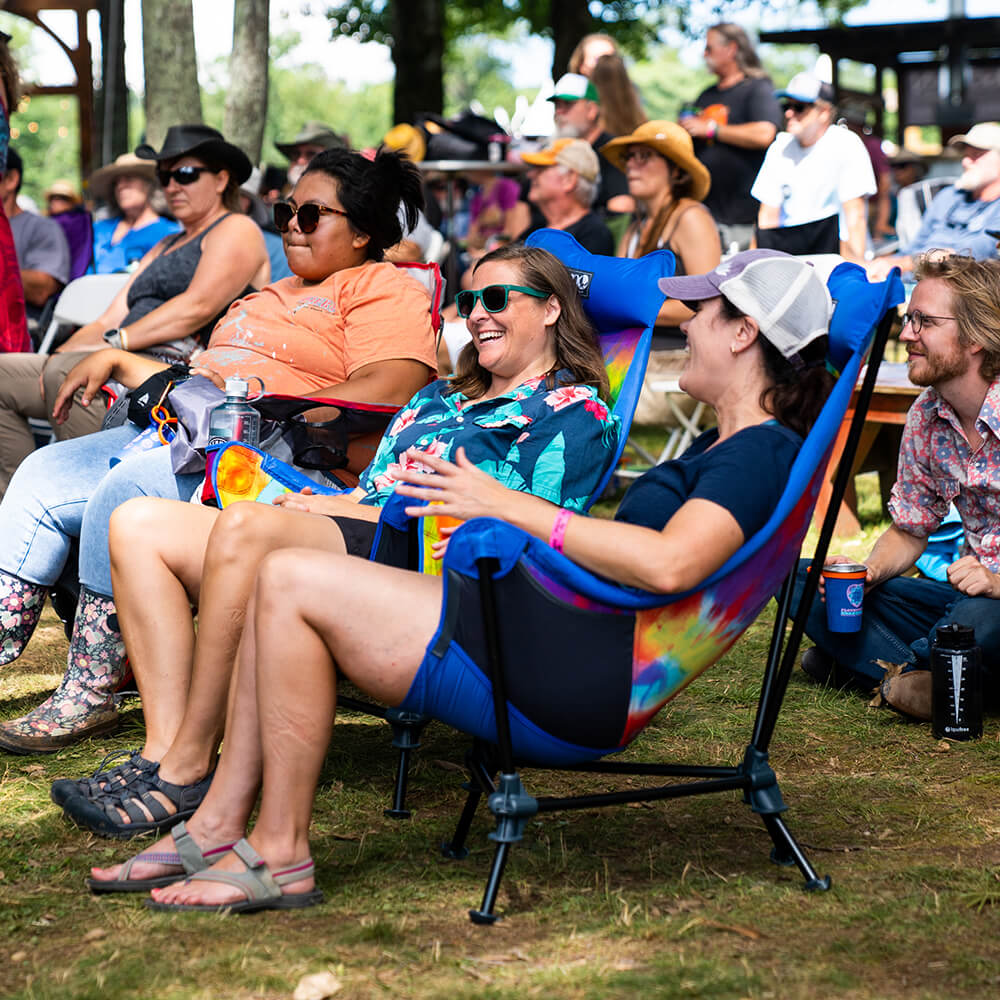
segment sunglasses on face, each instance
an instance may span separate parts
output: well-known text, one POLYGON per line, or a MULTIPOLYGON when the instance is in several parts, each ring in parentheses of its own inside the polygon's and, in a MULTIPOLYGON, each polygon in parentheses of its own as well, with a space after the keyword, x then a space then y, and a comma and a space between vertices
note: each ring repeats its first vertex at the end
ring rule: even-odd
POLYGON ((512 290, 538 298, 548 298, 550 294, 524 286, 504 284, 494 284, 478 290, 463 290, 456 295, 455 303, 460 318, 468 318, 474 309, 477 301, 481 302, 485 310, 489 313, 499 313, 507 308, 509 295, 512 290))
POLYGON ((794 115, 799 115, 811 109, 815 105, 812 103, 806 103, 793 100, 782 102, 782 111, 785 112, 791 111, 794 115))
POLYGON ((171 180, 182 186, 194 184, 204 172, 215 173, 210 168, 202 166, 193 166, 187 165, 170 170, 161 168, 157 169, 157 176, 161 187, 166 188, 171 180))
POLYGON ((275 225, 279 232, 284 233, 288 231, 292 218, 297 216, 299 230, 305 234, 310 234, 317 229, 321 215, 326 214, 333 214, 347 217, 347 213, 339 209, 317 203, 309 202, 297 207, 286 201, 274 202, 273 209, 273 216, 275 225))
POLYGON ((646 147, 638 147, 627 150, 623 159, 626 166, 630 161, 635 161, 638 166, 643 166, 651 160, 656 154, 650 149, 646 147))

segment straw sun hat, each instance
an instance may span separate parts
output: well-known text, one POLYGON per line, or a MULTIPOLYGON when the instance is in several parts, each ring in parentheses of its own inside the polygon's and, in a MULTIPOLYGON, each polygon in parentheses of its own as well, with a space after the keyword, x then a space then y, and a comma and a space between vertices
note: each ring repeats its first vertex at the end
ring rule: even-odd
POLYGON ((124 153, 116 158, 114 162, 98 169, 90 176, 88 184, 90 193, 93 197, 105 200, 109 199, 113 190, 115 181, 122 176, 134 176, 143 178, 152 184, 155 178, 155 164, 148 160, 143 160, 131 153, 124 153))
POLYGON ((632 134, 615 138, 600 148, 601 154, 621 170, 625 172, 625 154, 630 146, 641 145, 647 146, 677 166, 685 170, 692 178, 691 198, 702 201, 708 193, 711 185, 710 173, 695 156, 691 137, 683 128, 675 123, 666 121, 649 121, 639 126, 632 134))

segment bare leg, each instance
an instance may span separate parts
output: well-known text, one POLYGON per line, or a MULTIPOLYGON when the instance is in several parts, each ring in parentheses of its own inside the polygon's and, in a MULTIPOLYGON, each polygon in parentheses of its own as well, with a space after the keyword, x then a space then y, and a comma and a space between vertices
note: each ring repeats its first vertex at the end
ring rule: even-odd
MULTIPOLYGON (((261 764, 254 661, 253 629, 247 629, 240 645, 230 691, 224 740, 227 752, 222 756, 210 789, 198 810, 186 823, 187 830, 204 852, 217 845, 231 843, 243 836, 260 788, 261 764)), ((141 880, 171 873, 176 866, 154 861, 141 861, 132 867, 130 879, 141 880)), ((176 848, 169 833, 142 854, 171 855, 176 848)), ((114 880, 120 877, 121 865, 106 869, 91 868, 92 877, 97 880, 114 880)))
POLYGON ((174 741, 188 701, 195 638, 192 605, 198 602, 202 567, 207 541, 220 512, 212 508, 156 498, 133 499, 116 509, 111 519, 109 540, 112 578, 118 618, 142 701, 147 737, 142 753, 148 760, 159 761, 174 741))
POLYGON ((160 774, 165 780, 186 785, 203 778, 211 768, 224 723, 226 699, 237 648, 259 565, 269 553, 296 544, 324 552, 345 553, 343 538, 335 522, 326 517, 251 503, 239 503, 228 508, 218 516, 207 544, 201 576, 198 637, 193 659, 193 678, 184 715, 169 751, 161 759, 160 774))
MULTIPOLYGON (((309 856, 308 831, 316 785, 332 729, 336 700, 335 660, 360 689, 390 704, 400 704, 409 689, 439 618, 442 581, 348 557, 333 557, 309 550, 289 549, 268 557, 259 574, 254 609, 259 737, 263 758, 263 796, 258 823, 248 839, 274 872, 291 867, 309 856)), ((224 903, 241 899, 240 892, 222 884, 202 883, 178 884, 152 893, 159 902, 224 903)), ((302 893, 314 888, 310 877, 284 887, 287 893, 302 893)), ((243 864, 228 854, 214 868, 239 871, 243 864)), ((237 748, 227 737, 222 756, 224 765, 237 758, 237 748)))

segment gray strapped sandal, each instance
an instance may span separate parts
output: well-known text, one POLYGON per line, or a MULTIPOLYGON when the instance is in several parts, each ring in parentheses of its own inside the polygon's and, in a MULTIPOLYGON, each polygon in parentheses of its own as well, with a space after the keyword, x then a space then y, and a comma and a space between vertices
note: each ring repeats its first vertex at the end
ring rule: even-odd
POLYGON ((170 831, 177 853, 161 852, 143 852, 129 859, 123 866, 118 879, 110 880, 87 879, 86 884, 93 894, 147 892, 154 888, 170 885, 188 876, 205 869, 234 847, 232 843, 220 845, 203 852, 186 829, 185 823, 181 820, 170 831), (134 865, 141 862, 154 863, 173 867, 178 870, 172 874, 143 879, 131 879, 130 875, 134 865))
POLYGON ((159 763, 146 772, 136 775, 120 789, 106 789, 92 797, 72 796, 64 802, 64 814, 77 825, 101 836, 116 839, 128 839, 146 833, 167 831, 181 820, 189 819, 201 804, 211 784, 214 772, 197 782, 187 785, 178 785, 164 780, 158 775, 159 763), (167 805, 152 793, 160 793, 167 805))
POLYGON ((264 910, 285 910, 309 907, 323 902, 323 893, 317 889, 302 893, 283 894, 280 887, 314 875, 314 864, 310 858, 281 871, 273 873, 248 841, 242 838, 233 847, 233 851, 246 867, 246 871, 238 872, 207 870, 192 873, 186 882, 215 882, 234 887, 245 895, 246 899, 224 904, 198 904, 162 903, 152 899, 145 901, 148 908, 159 911, 187 911, 221 913, 248 913, 264 910))
POLYGON ((100 763, 92 776, 78 779, 63 778, 55 780, 52 785, 50 795, 51 799, 56 805, 63 807, 69 798, 78 795, 87 798, 94 798, 108 791, 118 791, 127 787, 136 777, 154 772, 157 764, 143 757, 139 750, 123 750, 107 755, 100 763), (127 760, 113 767, 103 770, 110 762, 122 756, 128 756, 127 760))

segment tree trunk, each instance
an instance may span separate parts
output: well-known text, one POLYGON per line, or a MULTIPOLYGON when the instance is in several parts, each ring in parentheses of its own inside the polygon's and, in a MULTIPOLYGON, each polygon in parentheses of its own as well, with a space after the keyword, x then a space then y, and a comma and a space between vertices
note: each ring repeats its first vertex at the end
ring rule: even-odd
POLYGON ((170 125, 203 122, 197 72, 191 0, 142 0, 143 51, 145 83, 146 141, 155 147, 160 146, 170 125))
POLYGON ((128 94, 125 75, 125 44, 124 35, 123 0, 100 0, 99 7, 102 57, 101 88, 95 95, 95 114, 97 137, 96 160, 98 164, 110 163, 117 156, 131 149, 128 131, 128 94))
POLYGON ((444 13, 443 0, 407 0, 394 3, 392 10, 393 38, 392 57, 396 72, 394 91, 394 123, 412 122, 417 112, 441 113, 443 106, 443 35, 444 13))
POLYGON ((553 80, 558 80, 568 69, 569 58, 580 39, 595 30, 595 24, 588 8, 588 0, 551 0, 551 9, 550 20, 555 45, 552 72, 553 80))
POLYGON ((233 46, 229 64, 230 82, 225 105, 224 132, 227 139, 242 148, 254 163, 258 163, 261 154, 267 107, 268 86, 269 0, 235 0, 234 10, 233 46))

